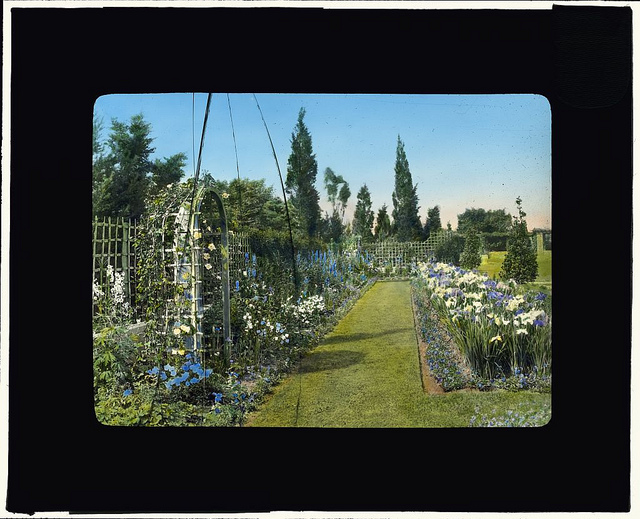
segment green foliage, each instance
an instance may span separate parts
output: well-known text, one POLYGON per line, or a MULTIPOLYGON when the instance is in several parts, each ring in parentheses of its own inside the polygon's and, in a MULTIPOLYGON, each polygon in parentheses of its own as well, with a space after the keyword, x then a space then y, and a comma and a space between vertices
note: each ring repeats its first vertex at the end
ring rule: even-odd
POLYGON ((395 188, 392 194, 393 209, 392 213, 393 221, 393 229, 398 241, 410 241, 422 239, 422 225, 418 213, 419 205, 418 207, 417 185, 413 185, 409 165, 404 148, 404 144, 398 135, 396 154, 396 161, 394 169, 395 173, 395 188))
MULTIPOLYGON (((236 178, 230 181, 215 179, 206 171, 202 176, 201 185, 214 188, 218 193, 225 196, 224 200, 228 229, 237 232, 248 232, 258 230, 279 229, 283 230, 288 229, 285 206, 283 200, 276 196, 272 186, 267 186, 265 179, 253 180, 236 178)), ((290 204, 290 216, 295 224, 299 220, 299 216, 295 208, 290 204)), ((221 224, 218 217, 209 223, 215 228, 219 228, 221 224)))
POLYGON ((504 209, 487 211, 481 208, 466 209, 464 213, 458 215, 458 220, 457 231, 465 235, 473 226, 479 233, 508 233, 511 227, 511 215, 506 213, 504 209))
POLYGON ((424 238, 427 239, 433 233, 437 233, 442 229, 442 225, 440 215, 440 209, 439 205, 427 210, 427 218, 425 222, 424 231, 424 238))
POLYGON ((515 201, 518 209, 518 216, 513 216, 513 223, 510 237, 507 243, 507 253, 502 266, 501 276, 506 279, 513 279, 519 283, 525 283, 534 281, 537 277, 538 269, 537 258, 530 239, 525 218, 526 214, 521 207, 522 202, 520 197, 515 201))
POLYGON ((376 222, 374 230, 375 239, 378 241, 383 241, 387 239, 391 234, 391 224, 386 204, 384 204, 378 211, 376 218, 376 222))
POLYGON ((151 125, 145 121, 142 113, 131 117, 129 124, 112 119, 111 132, 106 143, 110 151, 104 155, 105 148, 100 138, 102 127, 102 121, 94 121, 93 150, 94 154, 92 184, 93 212, 94 216, 112 216, 138 219, 145 210, 145 199, 150 192, 155 192, 162 187, 178 180, 182 177, 186 156, 182 153, 160 160, 152 162, 150 156, 156 150, 152 146, 151 125))
POLYGON ((361 236, 363 241, 366 242, 372 241, 373 235, 371 230, 373 225, 374 217, 375 216, 373 210, 371 209, 372 205, 370 193, 366 184, 364 184, 359 191, 357 197, 357 201, 354 214, 353 225, 353 233, 356 235, 361 236))
POLYGON ((481 258, 480 251, 481 243, 480 238, 477 232, 474 228, 470 228, 466 235, 464 248, 460 260, 460 266, 468 270, 476 269, 481 263, 481 258))
POLYGON ((187 156, 183 153, 179 153, 163 160, 156 159, 153 164, 151 180, 152 180, 151 189, 152 193, 156 193, 161 189, 169 185, 180 181, 184 174, 184 168, 186 164, 187 156))
POLYGON ((456 265, 456 266, 460 265, 460 258, 464 248, 464 237, 458 234, 450 234, 445 241, 438 246, 434 252, 435 259, 439 262, 456 265))
POLYGON ((482 233, 482 238, 484 250, 488 252, 502 251, 506 251, 508 238, 509 238, 509 233, 505 232, 493 232, 491 233, 482 233))
POLYGON ((319 194, 315 186, 317 174, 317 163, 312 145, 312 138, 304 122, 305 109, 301 108, 299 112, 297 124, 292 135, 291 142, 292 150, 288 160, 286 183, 286 187, 290 195, 292 204, 298 209, 300 216, 300 228, 307 236, 312 237, 317 234, 318 228, 321 218, 319 202, 319 194))
POLYGON ((341 175, 335 174, 331 168, 326 168, 324 175, 325 188, 327 189, 328 199, 332 206, 333 212, 337 211, 341 219, 343 219, 349 197, 350 199, 351 192, 348 184, 341 175))

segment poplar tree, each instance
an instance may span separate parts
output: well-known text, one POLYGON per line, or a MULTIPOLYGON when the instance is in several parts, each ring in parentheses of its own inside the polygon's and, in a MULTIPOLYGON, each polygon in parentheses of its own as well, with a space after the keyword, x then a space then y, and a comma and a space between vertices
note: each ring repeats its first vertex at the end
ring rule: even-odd
POLYGON ((321 213, 319 203, 319 194, 315 186, 318 165, 313 150, 311 136, 304 122, 305 108, 300 108, 298 120, 291 139, 292 150, 288 160, 286 186, 291 202, 300 212, 302 229, 310 238, 317 234, 319 223, 321 219, 321 213))
POLYGON ((418 207, 417 185, 413 185, 409 165, 404 148, 404 144, 398 135, 395 168, 395 189, 392 195, 393 209, 392 213, 393 221, 393 229, 398 241, 404 241, 419 240, 422 234, 422 225, 418 213, 419 205, 418 207))

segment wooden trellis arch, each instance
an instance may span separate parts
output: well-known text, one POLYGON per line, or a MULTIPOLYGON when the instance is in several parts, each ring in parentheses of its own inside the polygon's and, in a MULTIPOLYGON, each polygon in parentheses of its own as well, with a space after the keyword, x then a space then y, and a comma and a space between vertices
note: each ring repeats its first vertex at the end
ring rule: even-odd
POLYGON ((229 365, 231 341, 229 266, 229 240, 226 213, 222 197, 211 187, 201 187, 196 191, 190 204, 182 204, 175 218, 174 243, 172 248, 175 283, 183 286, 184 297, 188 302, 186 315, 182 314, 182 324, 186 321, 191 332, 183 337, 184 347, 199 356, 205 346, 204 342, 205 334, 203 319, 205 310, 211 303, 211 298, 215 298, 216 294, 206 291, 204 285, 204 278, 214 260, 209 260, 210 255, 220 256, 220 263, 221 293, 216 295, 222 298, 222 330, 224 345, 223 349, 225 364, 229 365), (203 204, 208 198, 214 201, 218 216, 220 242, 217 247, 213 244, 212 235, 218 231, 203 225, 203 204))

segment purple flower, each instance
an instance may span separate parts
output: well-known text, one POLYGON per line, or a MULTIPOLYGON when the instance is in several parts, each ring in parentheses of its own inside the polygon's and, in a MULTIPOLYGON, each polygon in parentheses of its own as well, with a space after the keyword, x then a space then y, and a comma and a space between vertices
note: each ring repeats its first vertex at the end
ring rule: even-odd
POLYGON ((537 319, 532 323, 536 326, 537 326, 541 327, 545 325, 544 321, 537 319))

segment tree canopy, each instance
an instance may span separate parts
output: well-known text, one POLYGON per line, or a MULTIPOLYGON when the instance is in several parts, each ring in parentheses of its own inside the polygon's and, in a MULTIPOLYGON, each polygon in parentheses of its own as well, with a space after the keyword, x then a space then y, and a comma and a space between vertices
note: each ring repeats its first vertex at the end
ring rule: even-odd
POLYGON ((480 208, 467 208, 464 213, 458 214, 458 224, 457 229, 459 233, 466 234, 473 226, 478 232, 485 233, 490 233, 499 232, 504 233, 509 232, 511 225, 511 215, 506 213, 505 209, 493 210, 487 210, 480 208))
POLYGON ((105 147, 100 137, 103 125, 101 121, 94 120, 93 131, 93 158, 92 185, 93 212, 95 216, 106 216, 125 217, 136 219, 144 212, 146 197, 161 188, 182 178, 186 157, 183 152, 164 159, 152 161, 151 156, 155 150, 152 146, 151 125, 145 121, 142 113, 131 117, 128 124, 112 119, 111 132, 106 143, 109 150, 105 155, 105 147))

